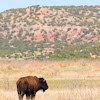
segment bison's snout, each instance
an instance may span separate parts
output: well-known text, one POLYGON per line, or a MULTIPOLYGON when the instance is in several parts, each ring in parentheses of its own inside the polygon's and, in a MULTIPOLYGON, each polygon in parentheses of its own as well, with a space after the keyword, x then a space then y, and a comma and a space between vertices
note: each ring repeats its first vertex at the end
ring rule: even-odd
POLYGON ((48 88, 48 85, 46 83, 46 89, 45 90, 49 89, 48 88))
POLYGON ((48 90, 48 85, 47 88, 48 90))
POLYGON ((44 88, 43 91, 44 93, 48 88, 48 86, 45 86, 45 90, 44 88))

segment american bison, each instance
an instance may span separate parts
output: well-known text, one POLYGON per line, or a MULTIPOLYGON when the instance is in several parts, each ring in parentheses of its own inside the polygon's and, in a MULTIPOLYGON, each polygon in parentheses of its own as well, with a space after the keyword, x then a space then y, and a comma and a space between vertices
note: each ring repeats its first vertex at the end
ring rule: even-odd
POLYGON ((43 90, 44 93, 46 89, 47 91, 48 87, 46 80, 43 78, 39 78, 35 76, 28 76, 26 77, 22 77, 16 82, 18 95, 19 96, 19 100, 23 100, 24 93, 26 95, 26 99, 29 100, 31 97, 31 100, 33 100, 35 97, 37 91, 42 90, 43 90))

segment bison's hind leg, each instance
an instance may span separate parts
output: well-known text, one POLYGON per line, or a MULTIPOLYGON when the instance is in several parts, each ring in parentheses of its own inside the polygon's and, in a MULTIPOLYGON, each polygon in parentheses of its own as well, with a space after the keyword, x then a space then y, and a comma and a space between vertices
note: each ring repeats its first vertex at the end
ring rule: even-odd
POLYGON ((20 91, 18 91, 18 94, 19 100, 23 100, 24 93, 20 91))
POLYGON ((19 100, 23 100, 23 96, 25 96, 20 94, 17 96, 19 96, 19 100))

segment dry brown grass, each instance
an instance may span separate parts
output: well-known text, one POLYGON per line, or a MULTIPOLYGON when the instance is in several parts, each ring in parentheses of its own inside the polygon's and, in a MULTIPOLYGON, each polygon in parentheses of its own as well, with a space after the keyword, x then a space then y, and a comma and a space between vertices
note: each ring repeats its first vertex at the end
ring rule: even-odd
MULTIPOLYGON (((44 100, 100 100, 96 98, 100 95, 98 94, 100 91, 97 90, 99 89, 92 89, 94 90, 90 89, 86 88, 87 89, 83 89, 77 88, 79 89, 71 90, 57 90, 53 91, 55 90, 51 91, 53 90, 49 91, 51 90, 45 92, 44 94, 42 91, 39 91, 36 95, 36 96, 35 100, 41 100, 39 99, 44 100)), ((17 92, 13 91, 0 91, 0 100, 18 100, 18 97, 17 92)), ((24 95, 24 100, 26 100, 25 97, 24 95)))
POLYGON ((16 89, 16 80, 20 77, 30 75, 41 77, 45 77, 48 83, 50 88, 49 89, 46 93, 38 92, 36 98, 36 100, 40 100, 39 97, 42 100, 99 100, 100 96, 100 60, 86 60, 80 59, 82 60, 76 60, 68 61, 70 60, 60 61, 42 61, 24 60, 0 60, 0 100, 18 100, 17 93, 13 91, 17 90, 16 89))
POLYGON ((89 78, 95 75, 95 78, 98 78, 100 76, 99 71, 100 73, 100 60, 93 60, 95 61, 87 60, 82 60, 72 61, 74 60, 70 61, 69 60, 61 61, 38 61, 26 60, 28 61, 24 60, 1 60, 0 63, 0 78, 4 78, 5 76, 9 75, 10 78, 14 78, 15 75, 16 79, 18 77, 28 75, 35 75, 47 77, 47 76, 50 77, 55 77, 55 76, 59 78, 61 77, 62 78, 89 78))

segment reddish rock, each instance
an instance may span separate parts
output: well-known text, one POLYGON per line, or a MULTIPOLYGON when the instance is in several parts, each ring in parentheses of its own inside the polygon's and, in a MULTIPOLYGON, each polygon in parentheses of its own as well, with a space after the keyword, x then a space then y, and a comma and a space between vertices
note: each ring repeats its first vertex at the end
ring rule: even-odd
POLYGON ((98 39, 100 36, 99 34, 98 36, 94 37, 93 40, 94 41, 98 40, 98 39))
POLYGON ((77 37, 77 34, 80 32, 76 31, 73 31, 69 38, 72 40, 72 39, 77 37))
POLYGON ((26 39, 23 39, 27 41, 31 40, 31 37, 27 36, 26 36, 26 39))
POLYGON ((49 41, 54 41, 54 34, 50 33, 49 34, 48 32, 47 37, 49 41))
POLYGON ((39 41, 43 41, 44 40, 43 35, 42 33, 37 33, 39 34, 35 34, 34 37, 34 41, 39 42, 39 41))

